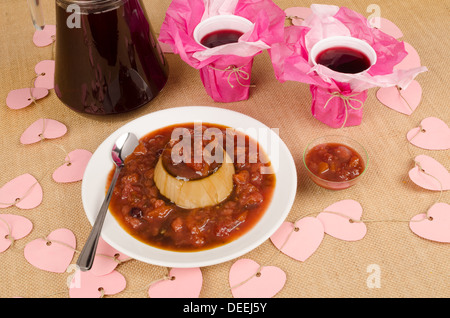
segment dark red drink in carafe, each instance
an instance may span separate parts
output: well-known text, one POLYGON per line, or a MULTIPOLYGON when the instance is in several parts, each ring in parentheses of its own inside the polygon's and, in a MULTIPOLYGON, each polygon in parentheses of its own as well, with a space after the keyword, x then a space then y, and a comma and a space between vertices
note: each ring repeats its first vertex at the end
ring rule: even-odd
POLYGON ((75 111, 98 115, 122 113, 136 109, 150 102, 161 90, 167 82, 168 72, 168 67, 161 50, 156 40, 142 4, 139 0, 99 0, 80 3, 78 16, 72 11, 67 12, 67 5, 78 1, 58 0, 56 8, 57 29, 56 40, 55 92, 61 101, 75 111), (78 26, 68 27, 78 22, 78 26))

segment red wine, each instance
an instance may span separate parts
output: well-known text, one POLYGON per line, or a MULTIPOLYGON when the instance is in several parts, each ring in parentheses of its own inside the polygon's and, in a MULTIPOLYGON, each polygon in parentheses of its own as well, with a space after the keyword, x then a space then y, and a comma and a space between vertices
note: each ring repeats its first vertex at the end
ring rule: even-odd
POLYGON ((66 11, 62 6, 56 5, 57 38, 56 45, 55 91, 60 100, 70 108, 78 112, 101 115, 123 113, 136 109, 150 102, 166 84, 168 77, 168 66, 160 49, 147 18, 146 13, 139 0, 127 0, 113 9, 98 13, 92 13, 80 14, 81 26, 73 28, 66 27, 67 21, 71 20, 72 11, 66 11))
POLYGON ((354 49, 345 47, 336 47, 327 49, 317 55, 316 60, 317 63, 325 66, 337 72, 344 73, 354 74, 362 72, 366 70, 371 67, 371 62, 369 58, 363 53, 354 49))
POLYGON ((208 34, 201 39, 201 44, 209 48, 211 48, 231 43, 236 43, 243 34, 242 32, 234 30, 219 30, 208 34))

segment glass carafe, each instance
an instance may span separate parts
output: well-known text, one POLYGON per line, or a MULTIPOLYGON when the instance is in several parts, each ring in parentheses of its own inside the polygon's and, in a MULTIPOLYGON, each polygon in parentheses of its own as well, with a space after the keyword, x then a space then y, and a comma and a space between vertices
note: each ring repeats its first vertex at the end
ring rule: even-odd
MULTIPOLYGON (((56 0, 55 93, 62 102, 72 109, 79 112, 100 115, 122 113, 136 109, 148 103, 160 92, 167 82, 168 68, 165 58, 156 40, 145 10, 140 0, 56 0)), ((44 24, 41 10, 39 6, 39 0, 28 0, 36 29, 42 28, 44 24)))

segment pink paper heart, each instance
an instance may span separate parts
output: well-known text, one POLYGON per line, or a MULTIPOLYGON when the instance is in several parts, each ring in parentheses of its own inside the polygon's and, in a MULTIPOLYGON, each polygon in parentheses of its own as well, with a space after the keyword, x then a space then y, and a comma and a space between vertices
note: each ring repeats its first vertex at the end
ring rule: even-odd
POLYGON ((34 82, 34 86, 36 87, 49 89, 49 90, 54 88, 55 63, 55 61, 53 60, 44 60, 35 65, 35 69, 36 75, 38 75, 34 82))
POLYGON ((421 61, 420 57, 418 53, 412 45, 406 42, 404 42, 405 48, 408 54, 401 62, 394 67, 394 70, 407 70, 419 67, 421 66, 421 61))
POLYGON ((85 271, 77 270, 73 276, 69 288, 69 298, 99 298, 105 295, 114 295, 124 290, 126 286, 126 281, 123 275, 116 271, 114 271, 106 275, 100 276, 96 276, 90 271, 85 271))
POLYGON ((51 119, 44 119, 40 118, 28 127, 20 137, 20 142, 23 144, 30 144, 38 142, 44 139, 53 139, 61 137, 67 133, 67 127, 63 124, 55 120, 51 119))
POLYGON ((444 122, 438 118, 433 117, 429 117, 424 119, 421 123, 420 127, 415 128, 411 130, 407 133, 407 139, 414 145, 421 148, 429 150, 445 150, 450 149, 450 129, 448 125, 444 122))
POLYGON ((52 44, 56 35, 56 25, 45 25, 43 29, 44 30, 36 30, 33 36, 33 41, 36 46, 40 47, 44 47, 49 45, 52 44))
POLYGON ((430 208, 427 214, 420 214, 411 219, 411 221, 409 224, 411 230, 417 235, 423 238, 433 241, 445 243, 450 243, 450 205, 445 203, 437 203, 430 208))
POLYGON ((279 268, 274 266, 264 266, 260 268, 260 265, 252 260, 248 259, 240 259, 233 264, 229 273, 229 282, 232 294, 234 298, 270 298, 274 296, 284 287, 286 280, 286 273, 279 268))
POLYGON ((290 222, 284 222, 280 227, 270 238, 273 244, 285 254, 295 259, 303 262, 311 256, 315 252, 322 242, 324 235, 324 227, 319 219, 312 217, 306 217, 301 219, 294 224, 290 222))
POLYGON ((60 273, 64 273, 72 260, 76 246, 76 238, 72 231, 62 228, 53 231, 47 236, 47 240, 44 238, 39 238, 32 241, 27 244, 24 249, 24 255, 27 261, 32 265, 40 269, 51 272, 60 273))
POLYGON ((20 239, 28 235, 31 231, 33 227, 32 222, 28 219, 22 216, 9 214, 0 214, 0 252, 7 250, 11 245, 13 241, 20 239))
POLYGON ((397 25, 396 25, 391 21, 385 18, 379 17, 373 17, 369 20, 369 24, 373 27, 378 29, 384 33, 388 34, 396 39, 403 37, 403 33, 397 25))
POLYGON ((324 224, 325 233, 339 239, 347 241, 357 241, 362 239, 366 235, 367 229, 365 224, 361 222, 351 222, 351 220, 360 220, 362 215, 362 207, 357 201, 351 200, 344 200, 333 204, 328 207, 316 217, 324 224))
POLYGON ((13 205, 21 209, 32 209, 38 206, 42 201, 43 197, 43 193, 42 188, 38 181, 30 174, 24 174, 17 177, 10 181, 0 188, 0 208, 5 208, 9 207, 13 205))
POLYGON ((198 298, 200 294, 203 282, 202 272, 201 272, 200 268, 174 268, 170 270, 168 279, 162 280, 152 284, 148 291, 149 298, 198 298))
POLYGON ((293 25, 298 26, 302 26, 303 22, 312 12, 311 8, 305 7, 290 7, 292 8, 287 8, 285 11, 285 15, 291 19, 293 25))
POLYGON ((125 260, 129 258, 128 256, 118 251, 112 247, 108 244, 100 237, 97 248, 96 253, 92 267, 90 270, 91 273, 96 276, 102 276, 111 273, 117 266, 120 262, 125 260))
POLYGON ((381 88, 377 91, 376 96, 381 103, 390 108, 399 112, 407 115, 411 115, 421 102, 422 96, 422 90, 421 86, 417 81, 413 80, 407 88, 400 91, 396 87, 391 87, 381 88))
POLYGON ((86 167, 89 161, 92 156, 92 153, 84 149, 76 149, 68 154, 65 159, 66 163, 59 167, 55 170, 52 176, 54 180, 59 183, 65 183, 76 182, 82 180, 86 167))
POLYGON ((441 191, 450 190, 450 174, 448 170, 441 164, 433 158, 425 155, 420 155, 415 158, 416 166, 409 171, 409 176, 412 181, 419 186, 425 189, 436 191, 441 191))
POLYGON ((32 104, 33 100, 38 100, 43 98, 47 96, 49 92, 46 88, 23 88, 21 89, 17 89, 12 91, 8 93, 6 100, 6 104, 10 109, 14 109, 16 110, 24 108, 32 104))

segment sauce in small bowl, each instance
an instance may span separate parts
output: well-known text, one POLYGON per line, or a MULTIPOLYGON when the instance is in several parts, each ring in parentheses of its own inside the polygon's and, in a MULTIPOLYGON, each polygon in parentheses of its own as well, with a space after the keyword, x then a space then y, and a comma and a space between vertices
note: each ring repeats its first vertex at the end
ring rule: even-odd
POLYGON ((367 169, 368 161, 368 155, 364 147, 354 140, 350 138, 342 136, 325 136, 312 141, 306 148, 303 155, 303 161, 309 176, 313 182, 324 188, 332 190, 341 190, 346 189, 356 184, 361 178, 367 169))

